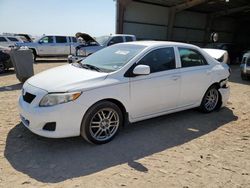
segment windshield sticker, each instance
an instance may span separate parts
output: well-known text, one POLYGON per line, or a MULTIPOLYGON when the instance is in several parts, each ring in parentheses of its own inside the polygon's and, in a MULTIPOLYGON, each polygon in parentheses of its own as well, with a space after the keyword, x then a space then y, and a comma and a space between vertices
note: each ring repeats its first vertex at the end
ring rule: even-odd
POLYGON ((116 54, 125 55, 129 54, 131 52, 127 51, 119 50, 115 52, 116 54))

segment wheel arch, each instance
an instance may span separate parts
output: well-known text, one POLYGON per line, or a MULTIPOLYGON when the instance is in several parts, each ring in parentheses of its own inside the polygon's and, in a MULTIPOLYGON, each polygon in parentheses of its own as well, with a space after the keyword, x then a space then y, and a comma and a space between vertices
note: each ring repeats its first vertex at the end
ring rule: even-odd
MULTIPOLYGON (((220 108, 222 104, 222 98, 221 94, 219 90, 220 86, 220 83, 219 82, 215 82, 211 84, 204 93, 201 101, 202 103, 203 98, 209 89, 214 86, 218 89, 219 96, 219 100, 217 105, 215 109, 216 109, 216 110, 220 108)), ((220 82, 223 81, 222 79, 220 82)))
POLYGON ((112 98, 107 98, 103 99, 97 102, 106 101, 108 101, 113 103, 117 105, 120 109, 122 112, 124 120, 123 125, 124 126, 127 124, 128 120, 128 113, 124 104, 120 101, 116 99, 112 98))
POLYGON ((123 126, 127 125, 129 122, 129 118, 128 118, 129 116, 126 108, 124 104, 119 100, 112 98, 106 98, 99 100, 92 104, 88 109, 89 109, 96 104, 101 102, 106 101, 111 102, 115 104, 119 107, 122 112, 123 117, 124 119, 123 126))

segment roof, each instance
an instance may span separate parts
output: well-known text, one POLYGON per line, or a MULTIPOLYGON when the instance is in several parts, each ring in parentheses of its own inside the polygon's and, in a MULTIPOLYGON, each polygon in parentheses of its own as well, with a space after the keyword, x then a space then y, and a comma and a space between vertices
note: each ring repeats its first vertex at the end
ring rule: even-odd
POLYGON ((146 41, 139 41, 129 42, 130 44, 141 45, 150 47, 157 46, 163 46, 167 45, 174 46, 182 46, 191 47, 198 48, 197 46, 190 44, 178 42, 164 41, 153 41, 150 40, 146 41))

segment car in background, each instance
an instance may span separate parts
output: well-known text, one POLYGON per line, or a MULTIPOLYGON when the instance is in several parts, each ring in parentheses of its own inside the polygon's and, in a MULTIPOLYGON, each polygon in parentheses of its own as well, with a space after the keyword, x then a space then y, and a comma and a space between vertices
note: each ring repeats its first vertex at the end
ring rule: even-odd
POLYGON ((246 80, 250 78, 250 52, 248 52, 244 54, 242 59, 240 67, 241 71, 241 76, 242 80, 246 80))
POLYGON ((7 47, 14 47, 16 43, 23 43, 22 39, 18 36, 14 36, 10 35, 11 36, 5 35, 0 35, 0 46, 7 47))
POLYGON ((118 132, 125 122, 135 122, 187 109, 198 107, 204 112, 208 113, 218 109, 226 104, 229 97, 229 88, 227 85, 227 80, 230 74, 228 65, 217 61, 197 46, 181 43, 153 41, 136 41, 138 42, 123 43, 110 46, 99 51, 87 57, 83 61, 61 66, 45 71, 34 76, 27 80, 23 86, 22 93, 19 99, 19 103, 20 115, 23 125, 36 134, 47 137, 56 138, 77 136, 81 135, 88 141, 95 144, 103 144, 112 140, 118 132))
POLYGON ((79 45, 80 44, 74 36, 66 36, 44 35, 33 42, 19 43, 16 44, 17 47, 23 47, 23 46, 27 47, 33 51, 34 60, 37 57, 66 57, 70 54, 74 54, 75 52, 75 47, 79 45))
POLYGON ((13 66, 13 65, 10 58, 10 54, 11 48, 7 47, 0 46, 0 73, 3 73, 10 68, 14 67, 13 66))
POLYGON ((119 43, 136 41, 136 37, 133 35, 123 34, 119 34, 103 36, 95 38, 96 39, 93 38, 89 35, 85 33, 77 33, 76 36, 79 37, 83 38, 84 42, 84 43, 76 47, 75 54, 76 55, 72 55, 68 56, 68 62, 71 63, 82 59, 96 52, 101 49, 111 45, 119 43))

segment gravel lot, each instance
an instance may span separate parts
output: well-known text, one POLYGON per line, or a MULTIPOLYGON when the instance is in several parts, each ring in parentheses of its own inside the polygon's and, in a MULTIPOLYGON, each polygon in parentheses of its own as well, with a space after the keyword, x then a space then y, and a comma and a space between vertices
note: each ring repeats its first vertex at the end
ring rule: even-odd
MULTIPOLYGON (((17 80, 13 71, 0 75, 0 187, 121 187, 179 187, 183 188, 204 187, 250 187, 250 81, 241 81, 238 66, 233 66, 230 80, 231 94, 228 106, 217 112, 209 114, 203 114, 195 110, 189 110, 133 124, 124 128, 119 135, 110 143, 100 146, 90 145, 80 137, 63 139, 48 139, 35 135, 25 128, 20 122, 17 106, 18 97, 22 86, 17 80)), ((45 62, 35 64, 35 73, 66 63, 58 62, 45 62)))

